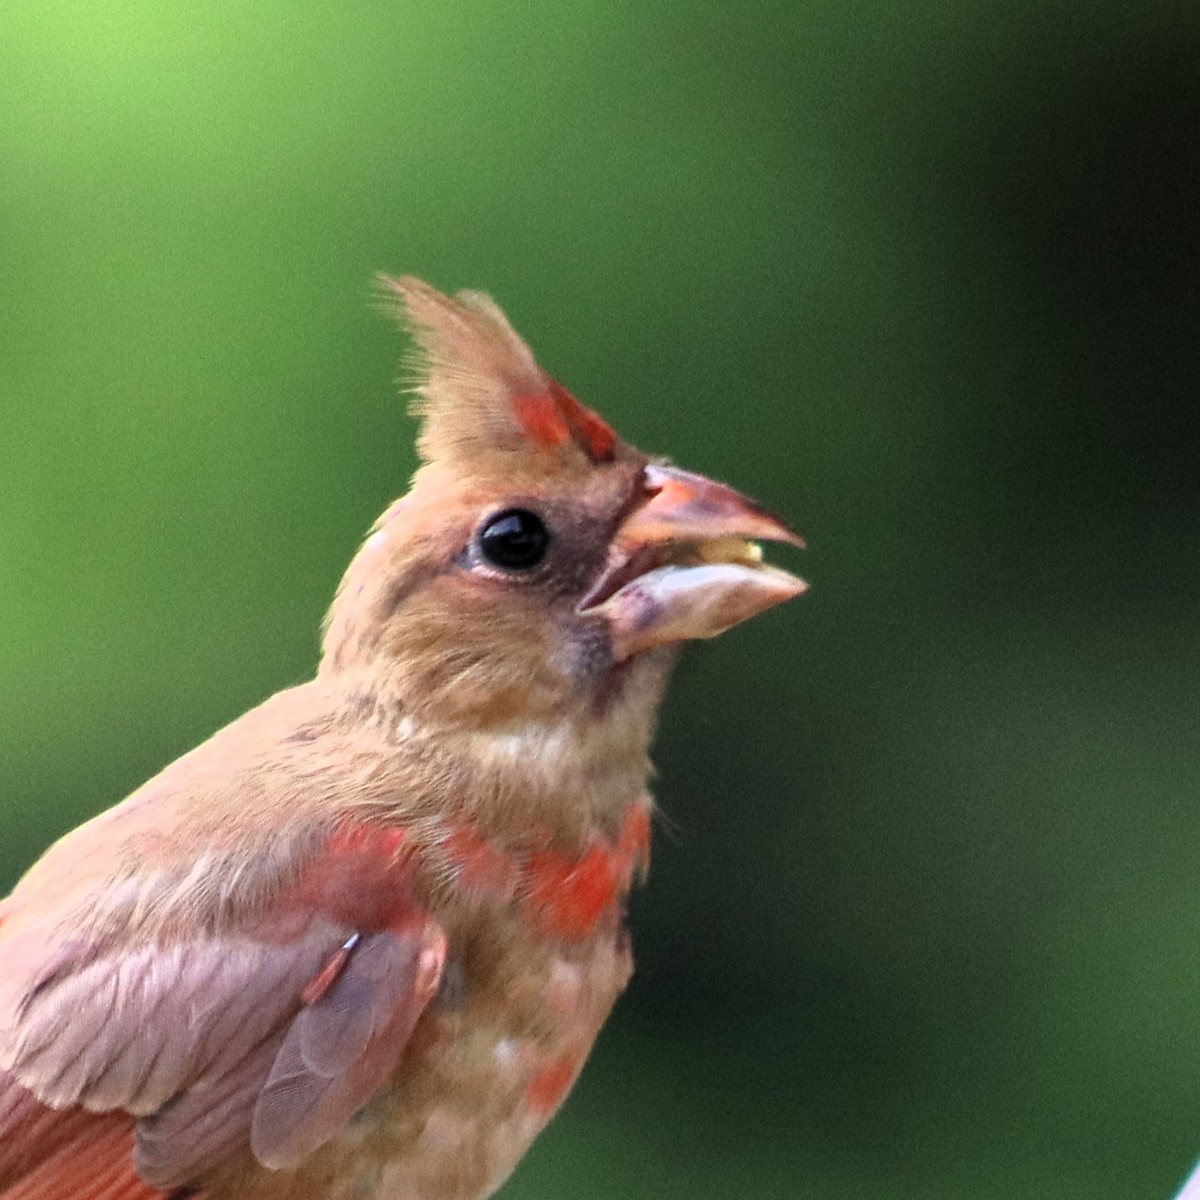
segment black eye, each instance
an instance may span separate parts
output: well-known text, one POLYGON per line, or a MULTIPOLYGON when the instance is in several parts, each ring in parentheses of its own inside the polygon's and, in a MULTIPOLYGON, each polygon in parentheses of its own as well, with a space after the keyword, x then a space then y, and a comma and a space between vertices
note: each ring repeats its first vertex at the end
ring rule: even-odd
POLYGON ((544 559, 550 540, 549 534, 541 520, 528 510, 514 509, 499 514, 489 519, 478 535, 480 551, 487 561, 506 570, 515 571, 528 570, 538 565, 544 559))

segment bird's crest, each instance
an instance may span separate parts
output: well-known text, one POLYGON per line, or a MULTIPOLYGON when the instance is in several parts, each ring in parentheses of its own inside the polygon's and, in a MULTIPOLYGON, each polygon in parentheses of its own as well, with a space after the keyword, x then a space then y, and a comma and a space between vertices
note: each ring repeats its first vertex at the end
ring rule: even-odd
POLYGON ((380 277, 379 282, 391 309, 412 332, 418 348, 409 361, 414 413, 422 422, 417 451, 425 463, 466 464, 477 470, 492 466, 504 471, 584 469, 614 459, 619 443, 613 430, 538 365, 531 351, 489 295, 466 290, 451 298, 414 277, 380 277))

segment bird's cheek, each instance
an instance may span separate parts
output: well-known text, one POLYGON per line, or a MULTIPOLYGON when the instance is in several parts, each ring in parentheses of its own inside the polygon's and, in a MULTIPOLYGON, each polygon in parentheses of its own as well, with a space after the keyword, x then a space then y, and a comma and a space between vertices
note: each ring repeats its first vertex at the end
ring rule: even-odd
POLYGON ((585 684, 604 677, 617 663, 611 635, 607 623, 593 617, 575 621, 565 632, 552 663, 561 673, 585 684))

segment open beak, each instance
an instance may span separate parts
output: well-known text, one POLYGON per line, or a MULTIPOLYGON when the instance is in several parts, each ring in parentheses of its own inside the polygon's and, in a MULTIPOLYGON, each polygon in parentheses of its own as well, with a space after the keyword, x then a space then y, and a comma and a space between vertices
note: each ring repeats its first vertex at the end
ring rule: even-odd
POLYGON ((672 467, 650 465, 643 472, 647 499, 630 513, 617 532, 608 569, 580 606, 580 610, 606 619, 618 661, 656 645, 715 636, 774 605, 802 593, 808 586, 795 576, 764 563, 759 540, 779 541, 803 548, 803 540, 771 514, 732 489, 707 478, 672 467))

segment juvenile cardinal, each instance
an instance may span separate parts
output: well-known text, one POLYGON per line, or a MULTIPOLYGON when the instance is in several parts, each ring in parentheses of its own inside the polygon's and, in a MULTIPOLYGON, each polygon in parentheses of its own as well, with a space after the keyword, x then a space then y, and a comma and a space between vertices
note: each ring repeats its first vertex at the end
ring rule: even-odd
POLYGON ((543 370, 494 302, 477 292, 450 298, 409 277, 382 284, 419 344, 416 390, 421 464, 409 492, 382 516, 348 569, 329 613, 317 677, 272 697, 50 849, 0 906, 0 1200, 481 1200, 495 1192, 565 1097, 632 968, 623 910, 628 891, 647 866, 651 817, 648 749, 667 674, 681 642, 715 635, 804 589, 802 581, 762 563, 757 539, 800 543, 781 522, 729 488, 640 454, 543 370))

